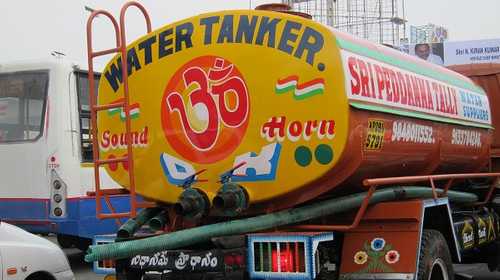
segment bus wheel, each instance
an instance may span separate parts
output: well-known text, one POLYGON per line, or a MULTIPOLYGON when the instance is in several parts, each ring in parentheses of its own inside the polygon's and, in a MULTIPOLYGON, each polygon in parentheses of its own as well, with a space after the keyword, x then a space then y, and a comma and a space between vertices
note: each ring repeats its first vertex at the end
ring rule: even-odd
POLYGON ((418 280, 454 280, 454 275, 451 257, 447 243, 442 234, 436 230, 424 230, 422 236, 418 272, 418 280))

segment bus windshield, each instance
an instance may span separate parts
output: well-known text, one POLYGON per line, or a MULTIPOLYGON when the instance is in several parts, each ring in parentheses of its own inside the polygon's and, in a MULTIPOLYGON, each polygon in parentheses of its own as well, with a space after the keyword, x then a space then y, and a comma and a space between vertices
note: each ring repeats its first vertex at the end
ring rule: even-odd
POLYGON ((38 139, 42 134, 43 130, 45 106, 48 88, 49 75, 48 71, 31 71, 27 72, 0 73, 0 143, 31 141, 38 139))

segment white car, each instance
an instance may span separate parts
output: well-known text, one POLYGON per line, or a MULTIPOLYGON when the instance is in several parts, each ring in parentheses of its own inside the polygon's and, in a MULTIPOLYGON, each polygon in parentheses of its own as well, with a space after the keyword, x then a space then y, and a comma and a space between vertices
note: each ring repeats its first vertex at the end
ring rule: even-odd
POLYGON ((55 244, 45 239, 25 231, 15 226, 0 221, 0 280, 71 280, 75 279, 64 252, 55 244))

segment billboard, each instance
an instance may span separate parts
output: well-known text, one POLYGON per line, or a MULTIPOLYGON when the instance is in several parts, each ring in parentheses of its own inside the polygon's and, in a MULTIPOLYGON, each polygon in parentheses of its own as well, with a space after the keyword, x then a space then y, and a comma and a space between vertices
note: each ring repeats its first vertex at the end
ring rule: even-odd
POLYGON ((482 40, 446 42, 440 43, 427 43, 403 45, 400 47, 401 51, 439 65, 447 66, 452 65, 478 63, 500 63, 500 39, 493 39, 489 40, 482 40))
POLYGON ((446 42, 444 45, 445 65, 470 64, 471 63, 500 63, 500 39, 493 39, 491 40, 476 40, 472 41, 450 42, 446 42))

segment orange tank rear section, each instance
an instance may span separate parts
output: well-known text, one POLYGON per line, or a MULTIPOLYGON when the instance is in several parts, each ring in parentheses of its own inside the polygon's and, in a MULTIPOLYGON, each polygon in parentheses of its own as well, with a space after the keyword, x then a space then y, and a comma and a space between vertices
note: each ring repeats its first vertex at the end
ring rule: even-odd
POLYGON ((350 132, 344 155, 336 168, 319 180, 310 185, 307 193, 303 192, 291 193, 281 200, 281 204, 271 205, 276 210, 294 205, 314 198, 323 194, 329 188, 337 194, 364 191, 362 181, 369 178, 376 178, 441 174, 468 173, 486 171, 490 156, 490 147, 492 139, 491 130, 471 127, 464 127, 425 120, 414 119, 377 112, 373 112, 351 108, 350 113, 350 132))
MULTIPOLYGON (((448 68, 468 77, 474 81, 478 85, 482 87, 486 92, 490 101, 490 104, 500 104, 500 64, 488 63, 490 64, 478 64, 456 65, 450 66, 448 68)), ((491 106, 492 126, 496 128, 493 132, 493 138, 491 148, 492 168, 496 171, 500 170, 500 108, 497 106, 491 106)))

